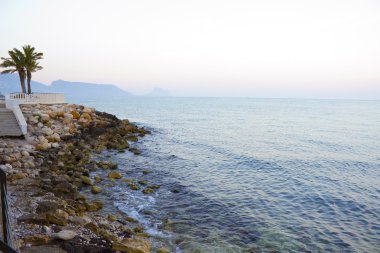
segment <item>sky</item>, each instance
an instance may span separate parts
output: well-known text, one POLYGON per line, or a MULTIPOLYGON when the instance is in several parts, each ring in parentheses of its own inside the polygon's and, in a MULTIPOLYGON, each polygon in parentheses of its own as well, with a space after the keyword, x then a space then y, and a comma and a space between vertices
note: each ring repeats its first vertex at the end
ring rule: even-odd
POLYGON ((5 57, 10 49, 30 44, 46 55, 40 64, 45 68, 34 74, 34 80, 46 83, 59 79, 73 81, 116 84, 123 89, 138 94, 144 94, 157 86, 166 89, 178 96, 222 96, 269 97, 334 98, 380 99, 380 0, 260 0, 140 0, 136 1, 122 0, 64 0, 0 0, 0 56, 5 57))

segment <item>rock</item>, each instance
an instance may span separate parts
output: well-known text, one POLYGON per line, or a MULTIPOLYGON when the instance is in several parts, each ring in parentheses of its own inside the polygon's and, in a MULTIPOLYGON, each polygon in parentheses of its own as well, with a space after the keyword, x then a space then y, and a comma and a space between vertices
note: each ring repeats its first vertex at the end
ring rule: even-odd
POLYGON ((87 230, 88 229, 97 234, 100 232, 100 229, 98 225, 93 222, 91 222, 87 224, 84 226, 87 230))
POLYGON ((141 151, 135 148, 130 148, 129 151, 130 151, 136 155, 140 155, 141 153, 141 151))
POLYGON ((143 174, 146 175, 152 172, 149 170, 143 170, 143 174))
POLYGON ((154 193, 154 190, 150 188, 145 188, 145 190, 144 188, 142 192, 145 194, 149 194, 154 193))
POLYGON ((147 185, 147 181, 143 180, 138 180, 138 183, 141 185, 147 185))
POLYGON ((172 189, 171 192, 174 193, 179 193, 181 191, 178 189, 172 189))
POLYGON ((13 181, 23 179, 27 177, 27 175, 28 174, 24 173, 19 172, 21 173, 12 174, 8 176, 8 179, 9 181, 13 181))
POLYGON ((20 152, 14 152, 13 155, 13 157, 17 160, 21 159, 22 155, 20 152))
POLYGON ((70 240, 74 238, 77 234, 73 231, 69 230, 63 230, 55 234, 53 234, 53 237, 59 239, 63 240, 67 241, 65 240, 70 240))
POLYGON ((125 141, 125 142, 117 146, 118 151, 119 150, 123 150, 129 148, 129 143, 125 141))
POLYGON ((78 193, 75 195, 75 200, 84 201, 88 200, 87 199, 87 197, 85 195, 78 193))
POLYGON ((12 161, 12 158, 6 155, 4 155, 3 158, 4 161, 9 163, 10 162, 12 161))
POLYGON ((46 150, 51 148, 51 143, 41 143, 36 145, 36 150, 46 150))
POLYGON ((140 186, 137 185, 132 183, 128 183, 128 187, 129 185, 130 189, 135 190, 140 190, 140 186))
POLYGON ((117 219, 118 218, 114 215, 110 214, 108 214, 107 219, 112 222, 116 221, 117 219))
POLYGON ((77 187, 74 185, 66 181, 63 181, 56 184, 53 190, 56 192, 65 193, 75 193, 77 191, 77 187))
POLYGON ((37 203, 38 207, 37 205, 36 212, 38 213, 42 213, 51 212, 57 210, 59 208, 59 204, 57 202, 53 201, 41 201, 37 203))
POLYGON ((81 216, 75 216, 69 217, 69 220, 74 223, 79 225, 83 225, 82 226, 87 224, 91 222, 92 221, 91 218, 85 215, 81 216))
POLYGON ((28 151, 24 150, 21 151, 22 156, 27 157, 31 156, 30 155, 28 151))
POLYGON ((22 253, 68 253, 67 251, 60 248, 59 246, 55 245, 44 245, 40 246, 35 246, 24 248, 22 249, 22 253))
POLYGON ((59 144, 57 143, 52 143, 51 146, 53 148, 58 148, 59 146, 59 144))
POLYGON ((17 219, 18 222, 22 222, 31 224, 48 225, 49 223, 49 221, 47 220, 45 215, 35 214, 25 214, 23 215, 17 219))
POLYGON ((49 140, 47 141, 52 142, 57 142, 61 141, 60 135, 58 133, 54 133, 46 138, 49 140))
POLYGON ((83 110, 83 114, 84 113, 92 114, 95 110, 94 108, 86 107, 84 108, 83 108, 82 112, 83 110))
POLYGON ((137 221, 137 220, 131 217, 126 217, 125 220, 132 223, 136 223, 137 221))
POLYGON ((157 253, 170 253, 171 251, 169 249, 165 248, 159 248, 157 251, 157 253))
POLYGON ((99 235, 100 235, 105 239, 111 242, 116 242, 118 241, 118 237, 114 234, 113 234, 106 230, 100 230, 99 235))
POLYGON ((144 232, 144 228, 142 226, 138 226, 133 229, 134 233, 140 233, 144 232))
POLYGON ((108 164, 109 169, 114 170, 118 168, 118 165, 116 163, 110 162, 108 164))
POLYGON ((89 122, 92 120, 92 119, 89 113, 84 112, 81 116, 81 118, 88 120, 86 121, 89 122))
POLYGON ((103 208, 103 203, 100 201, 94 201, 92 202, 84 204, 86 205, 86 209, 89 211, 97 211, 103 208))
POLYGON ((49 136, 53 134, 54 134, 54 132, 51 128, 47 127, 44 127, 40 130, 45 134, 43 135, 49 136))
POLYGON ((129 136, 126 138, 130 141, 137 142, 138 141, 138 137, 134 136, 129 136))
POLYGON ((48 235, 34 235, 32 236, 28 236, 24 238, 24 243, 27 244, 36 245, 34 246, 46 244, 49 242, 50 238, 48 235))
POLYGON ((38 139, 39 143, 42 143, 40 144, 44 143, 48 143, 48 141, 45 137, 41 135, 42 136, 38 136, 38 139))
POLYGON ((138 238, 126 238, 120 242, 116 242, 111 245, 114 250, 118 250, 123 252, 134 253, 150 253, 152 249, 151 245, 147 240, 138 238))
POLYGON ((95 182, 97 182, 98 183, 102 181, 102 179, 100 175, 96 175, 94 178, 95 182))
POLYGON ((102 192, 102 188, 98 186, 92 186, 91 191, 92 193, 96 194, 102 192))
POLYGON ((82 181, 84 184, 92 186, 93 184, 92 180, 88 177, 86 176, 81 175, 83 176, 80 177, 82 181))
POLYGON ((49 117, 53 119, 56 119, 58 115, 58 113, 56 111, 52 111, 48 113, 49 117))
POLYGON ((34 162, 31 160, 27 161, 24 163, 24 168, 34 168, 36 166, 34 162))
POLYGON ((72 112, 71 110, 71 115, 72 115, 74 119, 79 119, 80 118, 80 114, 75 110, 73 110, 72 112))
POLYGON ((64 226, 68 223, 67 222, 69 215, 68 213, 59 209, 57 209, 54 213, 50 213, 46 214, 46 217, 49 222, 55 224, 62 226, 64 226))
POLYGON ((41 114, 40 117, 41 122, 48 122, 50 120, 50 116, 47 114, 41 114))
POLYGON ((28 117, 28 122, 32 124, 36 124, 39 123, 39 118, 35 117, 30 117, 29 119, 28 117))
POLYGON ((108 177, 112 179, 118 179, 122 178, 122 176, 119 172, 115 171, 112 171, 108 173, 108 177))
POLYGON ((74 118, 72 114, 68 113, 64 113, 63 115, 64 119, 68 120, 70 123, 73 118, 74 118))
POLYGON ((137 233, 136 236, 141 237, 150 238, 151 236, 151 235, 145 232, 141 233, 137 233))
POLYGON ((51 232, 51 228, 45 225, 46 226, 42 226, 42 228, 41 228, 44 233, 46 234, 50 234, 51 232))

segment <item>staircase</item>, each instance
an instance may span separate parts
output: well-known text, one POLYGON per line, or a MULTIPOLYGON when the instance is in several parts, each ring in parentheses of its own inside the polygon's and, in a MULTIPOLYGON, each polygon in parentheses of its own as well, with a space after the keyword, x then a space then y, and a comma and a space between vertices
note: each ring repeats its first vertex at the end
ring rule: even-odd
POLYGON ((12 110, 6 109, 5 107, 5 103, 0 102, 0 136, 21 136, 22 132, 15 116, 12 110))

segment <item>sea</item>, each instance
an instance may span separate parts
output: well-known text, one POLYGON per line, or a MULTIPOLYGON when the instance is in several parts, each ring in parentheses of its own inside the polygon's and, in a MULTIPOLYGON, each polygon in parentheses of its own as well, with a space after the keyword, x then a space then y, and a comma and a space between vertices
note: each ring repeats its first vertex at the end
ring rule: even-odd
POLYGON ((118 162, 120 171, 134 180, 142 179, 161 186, 152 194, 144 194, 140 191, 131 190, 127 185, 121 183, 114 186, 110 194, 114 207, 129 216, 139 220, 156 239, 169 242, 174 252, 251 252, 366 252, 371 253, 380 252, 380 101, 287 99, 227 98, 127 97, 122 99, 72 100, 130 121, 153 132, 130 145, 141 151, 141 155, 113 152, 111 158, 118 162))

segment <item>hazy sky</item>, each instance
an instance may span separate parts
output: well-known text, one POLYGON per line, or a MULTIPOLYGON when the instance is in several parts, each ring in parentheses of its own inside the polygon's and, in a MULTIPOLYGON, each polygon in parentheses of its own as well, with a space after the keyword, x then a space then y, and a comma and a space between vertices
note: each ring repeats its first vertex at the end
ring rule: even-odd
POLYGON ((165 88, 177 95, 278 97, 355 98, 380 98, 380 0, 230 0, 137 0, 133 1, 59 0, 0 0, 0 56, 6 56, 8 50, 29 43, 44 53, 43 70, 35 74, 35 80, 47 83, 57 79, 102 83, 114 83, 126 90, 141 94, 155 87, 165 88))

